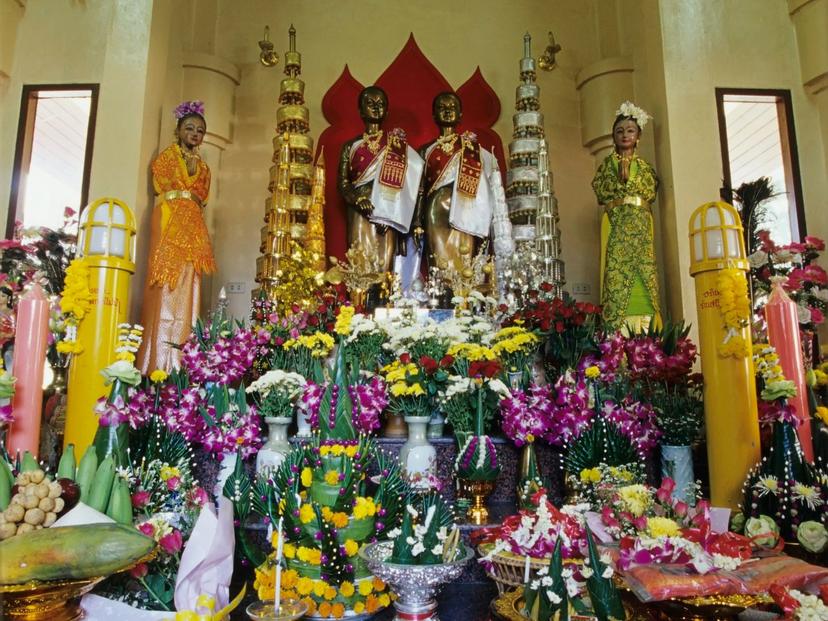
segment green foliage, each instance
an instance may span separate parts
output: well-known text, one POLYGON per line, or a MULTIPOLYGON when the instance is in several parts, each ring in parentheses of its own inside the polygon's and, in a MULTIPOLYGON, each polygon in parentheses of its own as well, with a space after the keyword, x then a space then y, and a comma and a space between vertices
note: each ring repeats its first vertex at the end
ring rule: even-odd
POLYGON ((397 527, 400 523, 409 492, 408 486, 403 479, 399 461, 378 448, 375 443, 371 442, 370 449, 376 457, 377 470, 380 474, 380 482, 374 498, 377 505, 383 507, 385 511, 383 522, 386 528, 378 535, 385 536, 388 531, 397 527))
POLYGON ((704 424, 704 409, 702 387, 698 386, 665 385, 653 391, 650 397, 650 401, 657 413, 658 426, 662 433, 661 444, 673 446, 688 446, 694 444, 700 437, 704 424))
POLYGON ((453 510, 444 498, 437 492, 430 492, 425 494, 412 496, 408 500, 399 534, 395 539, 390 561, 397 564, 423 565, 443 564, 443 544, 455 526, 453 510))
POLYGON ((593 572, 586 582, 593 611, 599 621, 607 621, 622 620, 626 618, 626 614, 619 593, 612 580, 611 576, 604 578, 603 574, 607 567, 600 559, 590 528, 586 526, 586 532, 588 547, 588 563, 593 572))
POLYGON ((564 459, 565 470, 576 477, 582 470, 594 468, 603 463, 610 466, 619 466, 638 462, 640 459, 629 439, 619 432, 615 425, 602 418, 597 418, 590 427, 581 434, 571 445, 564 459))

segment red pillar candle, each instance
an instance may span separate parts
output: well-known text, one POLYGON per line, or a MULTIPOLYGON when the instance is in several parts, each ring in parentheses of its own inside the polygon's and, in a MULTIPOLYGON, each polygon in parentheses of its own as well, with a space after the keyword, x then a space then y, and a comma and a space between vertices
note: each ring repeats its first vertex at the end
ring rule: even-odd
POLYGON ((9 431, 7 446, 9 452, 12 456, 18 451, 30 451, 34 456, 39 452, 39 448, 45 356, 48 336, 49 303, 40 285, 35 283, 21 298, 17 308, 17 318, 15 334, 13 373, 17 379, 14 397, 12 403, 14 420, 9 431))
POLYGON ((789 399, 789 403, 794 409, 800 422, 797 432, 804 455, 808 461, 813 462, 814 456, 813 451, 809 408, 807 398, 805 375, 800 336, 797 307, 782 287, 783 279, 773 281, 772 289, 765 310, 770 345, 774 347, 778 355, 785 378, 794 382, 797 392, 796 396, 789 399))

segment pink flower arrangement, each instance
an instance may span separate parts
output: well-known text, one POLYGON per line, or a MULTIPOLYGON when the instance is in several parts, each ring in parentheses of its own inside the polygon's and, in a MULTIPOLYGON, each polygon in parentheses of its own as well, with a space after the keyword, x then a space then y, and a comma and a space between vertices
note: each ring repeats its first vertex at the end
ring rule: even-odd
POLYGON ((349 394, 353 405, 352 421, 358 433, 368 434, 381 427, 380 416, 388 404, 388 399, 385 382, 378 376, 374 376, 367 384, 360 384, 348 387, 349 394))
POLYGON ((117 395, 113 401, 109 402, 107 397, 102 397, 97 400, 94 410, 99 418, 99 424, 104 427, 117 426, 127 422, 132 429, 136 429, 144 425, 149 419, 151 412, 146 403, 139 395, 144 394, 130 387, 128 391, 128 404, 121 394, 117 395), (136 403, 132 403, 133 397, 137 398, 136 403))
POLYGON ((327 383, 319 384, 309 381, 306 386, 299 405, 300 414, 305 417, 311 428, 315 430, 319 428, 319 413, 321 406, 322 399, 327 388, 327 383))
POLYGON ((518 447, 522 446, 544 436, 545 432, 553 425, 553 416, 554 408, 551 389, 547 386, 541 386, 532 383, 527 391, 520 390, 512 391, 511 396, 507 397, 500 401, 501 424, 504 433, 518 447))
POLYGON ((241 447, 243 459, 246 459, 256 454, 262 443, 260 423, 258 414, 254 406, 250 405, 244 414, 233 408, 221 414, 217 413, 214 405, 209 405, 206 409, 207 416, 212 420, 214 424, 207 424, 199 441, 205 450, 217 456, 229 452, 235 452, 241 447))
POLYGON ((11 404, 0 406, 0 425, 10 425, 14 420, 13 412, 11 404))
POLYGON ((199 325, 182 348, 182 366, 187 372, 191 382, 201 384, 212 383, 231 386, 237 383, 252 366, 260 343, 256 332, 244 329, 231 330, 229 336, 223 331, 216 337, 211 334, 211 327, 202 328, 202 333, 198 333, 199 325))
POLYGON ((482 537, 478 535, 476 539, 495 543, 494 547, 479 561, 485 564, 490 563, 494 555, 504 550, 517 555, 543 559, 552 557, 557 541, 561 538, 563 558, 583 558, 587 548, 585 525, 586 521, 581 507, 570 505, 564 506, 559 510, 548 501, 545 492, 538 492, 533 499, 537 505, 535 510, 523 510, 504 519, 501 526, 493 529, 482 529, 487 532, 482 537))
POLYGON ((567 373, 559 378, 554 386, 554 401, 555 407, 551 419, 551 424, 543 437, 552 445, 562 447, 567 446, 589 427, 595 415, 590 403, 589 389, 583 376, 577 376, 567 373))
POLYGON ((173 529, 171 533, 165 535, 160 538, 159 543, 162 550, 168 554, 172 555, 180 551, 183 546, 183 539, 180 531, 173 529))
POLYGON ((661 381, 672 383, 684 380, 691 372, 697 356, 697 347, 689 338, 684 337, 677 340, 672 354, 667 354, 664 349, 664 344, 658 340, 648 336, 637 336, 626 341, 624 348, 631 377, 634 380, 661 381))
POLYGON ((602 407, 602 416, 616 426, 618 430, 630 440, 643 459, 658 445, 662 433, 658 428, 656 412, 650 404, 634 401, 628 396, 621 402, 605 401, 602 407))
POLYGON ((174 385, 170 384, 161 388, 159 392, 158 414, 169 430, 181 433, 189 442, 200 442, 202 436, 206 427, 206 422, 200 413, 200 409, 205 406, 205 398, 198 387, 185 387, 180 390, 174 385))

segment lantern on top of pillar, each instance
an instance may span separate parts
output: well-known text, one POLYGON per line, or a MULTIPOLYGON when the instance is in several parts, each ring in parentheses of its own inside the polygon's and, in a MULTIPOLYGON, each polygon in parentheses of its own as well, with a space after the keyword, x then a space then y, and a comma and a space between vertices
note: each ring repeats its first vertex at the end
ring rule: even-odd
POLYGON ((133 211, 123 202, 114 198, 101 198, 86 207, 81 214, 79 224, 78 255, 85 262, 89 272, 88 286, 92 296, 91 309, 79 325, 77 339, 81 346, 81 352, 72 356, 68 382, 66 422, 64 446, 73 443, 79 447, 87 447, 93 440, 98 423, 94 408, 97 400, 108 392, 100 371, 114 360, 119 324, 127 321, 130 279, 135 270, 135 246, 136 226, 133 211))
POLYGON ((760 458, 760 443, 750 329, 751 307, 746 277, 749 267, 745 252, 741 220, 734 207, 724 202, 709 202, 696 209, 690 219, 691 276, 695 279, 701 361, 704 378, 704 401, 707 447, 712 503, 716 506, 737 508, 741 500, 741 486, 749 470, 760 458))

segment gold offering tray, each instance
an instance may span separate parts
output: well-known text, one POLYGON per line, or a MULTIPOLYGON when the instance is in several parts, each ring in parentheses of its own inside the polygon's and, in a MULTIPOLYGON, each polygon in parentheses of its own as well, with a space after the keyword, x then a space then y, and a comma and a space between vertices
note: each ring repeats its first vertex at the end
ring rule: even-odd
POLYGON ((72 621, 83 618, 83 612, 80 606, 80 599, 105 577, 94 577, 85 579, 42 582, 32 582, 25 584, 0 586, 0 609, 3 619, 10 621, 72 621))
MULTIPOLYGON (((772 599, 765 595, 736 595, 675 599, 645 604, 640 602, 628 591, 623 591, 624 606, 627 614, 626 621, 729 621, 745 610, 772 603, 772 599)), ((522 586, 498 596, 491 604, 491 610, 495 619, 502 621, 527 621, 528 617, 522 613, 524 603, 522 586)), ((572 621, 595 621, 596 617, 572 615, 572 621)))

